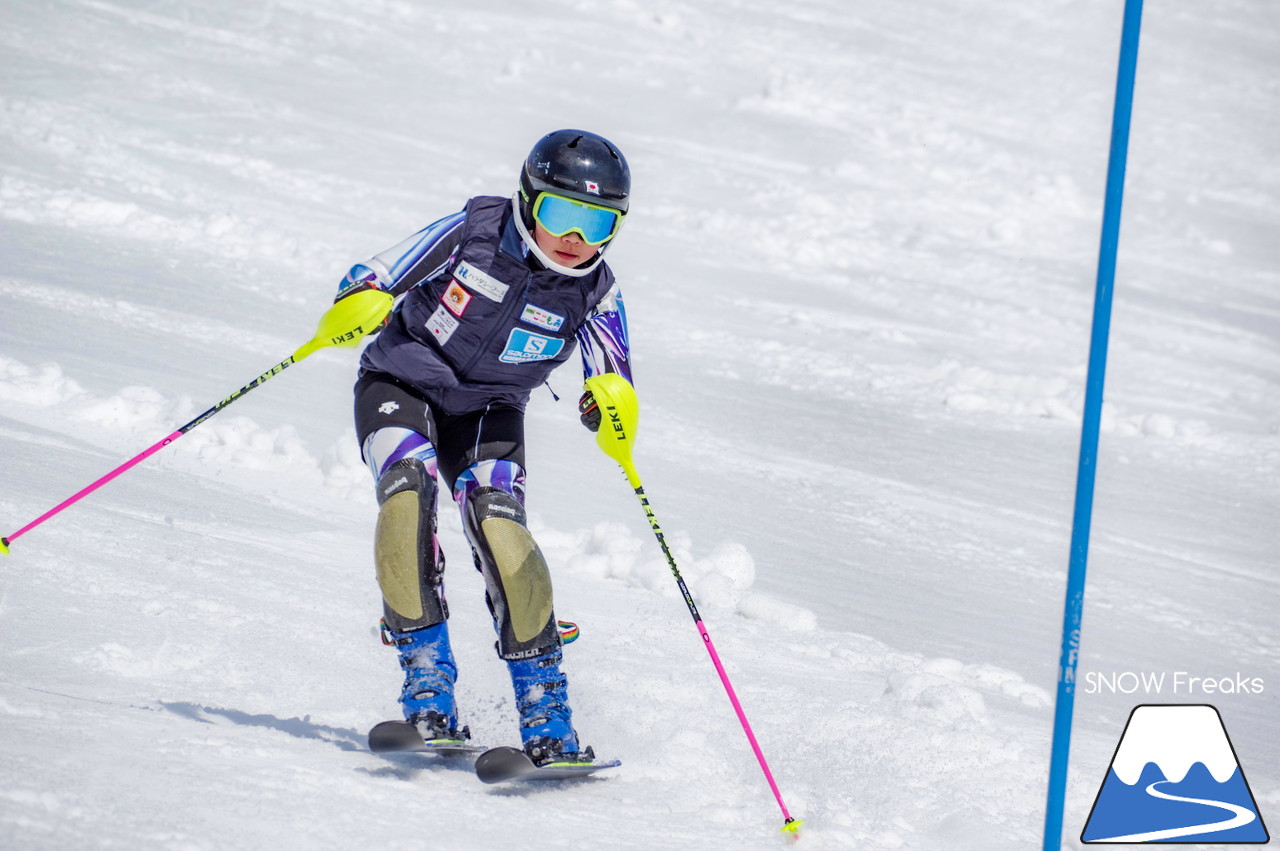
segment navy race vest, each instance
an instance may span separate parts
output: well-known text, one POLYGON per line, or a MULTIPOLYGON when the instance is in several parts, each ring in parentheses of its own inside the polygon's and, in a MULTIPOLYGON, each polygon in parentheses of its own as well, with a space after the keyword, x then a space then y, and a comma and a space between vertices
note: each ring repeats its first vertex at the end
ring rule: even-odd
POLYGON ((548 270, 532 271, 524 259, 510 198, 482 196, 469 200, 458 247, 443 273, 409 291, 388 325, 366 349, 360 365, 366 369, 387 373, 422 392, 434 405, 453 415, 478 410, 493 402, 524 406, 531 392, 575 351, 575 334, 614 282, 606 263, 579 279, 548 270))

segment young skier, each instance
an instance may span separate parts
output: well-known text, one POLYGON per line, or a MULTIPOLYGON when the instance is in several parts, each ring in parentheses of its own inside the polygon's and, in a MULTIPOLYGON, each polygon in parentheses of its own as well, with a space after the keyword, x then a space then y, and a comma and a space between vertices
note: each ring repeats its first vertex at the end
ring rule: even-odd
MULTIPOLYGON (((375 479, 379 510, 374 537, 376 574, 384 600, 384 639, 397 648, 405 679, 400 699, 405 717, 427 740, 463 738, 453 692, 457 671, 450 643, 442 578, 445 562, 436 538, 439 473, 459 508, 497 632, 497 652, 510 669, 524 750, 535 763, 592 759, 573 728, 548 565, 526 526, 524 503, 524 411, 530 395, 580 344, 585 377, 612 371, 631 381, 627 328, 622 300, 604 256, 629 211, 630 171, 617 147, 594 133, 563 129, 542 137, 527 156, 514 197, 474 197, 459 212, 434 222, 401 243, 350 269, 335 301, 369 287, 404 296, 362 356, 355 392, 355 422, 363 456, 375 479)), ((579 401, 581 420, 594 431, 601 414, 588 392, 579 401)))

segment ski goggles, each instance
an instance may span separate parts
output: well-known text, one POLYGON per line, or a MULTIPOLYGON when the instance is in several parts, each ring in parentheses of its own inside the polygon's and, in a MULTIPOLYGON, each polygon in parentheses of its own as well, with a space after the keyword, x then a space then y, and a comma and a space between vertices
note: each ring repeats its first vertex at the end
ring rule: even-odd
POLYGON ((532 209, 532 217, 546 232, 555 237, 562 237, 573 232, 578 233, 587 245, 600 245, 612 238, 621 226, 623 216, 618 210, 542 191, 538 197, 532 209))

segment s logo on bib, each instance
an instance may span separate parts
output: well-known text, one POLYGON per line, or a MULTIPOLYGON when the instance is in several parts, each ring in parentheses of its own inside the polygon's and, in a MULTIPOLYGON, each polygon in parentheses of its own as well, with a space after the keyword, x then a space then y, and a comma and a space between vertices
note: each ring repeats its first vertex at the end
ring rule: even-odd
POLYGON ((499 357, 500 362, 512 364, 520 364, 552 359, 559 355, 565 344, 564 340, 546 336, 517 328, 510 332, 505 350, 499 357))

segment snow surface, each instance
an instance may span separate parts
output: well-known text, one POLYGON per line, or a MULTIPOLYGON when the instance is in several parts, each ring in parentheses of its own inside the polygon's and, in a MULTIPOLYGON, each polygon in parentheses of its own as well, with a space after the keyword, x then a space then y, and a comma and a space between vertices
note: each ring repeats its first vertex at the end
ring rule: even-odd
MULTIPOLYGON (((808 821, 803 848, 1038 849, 1122 4, 1119 0, 918 0, 899 3, 583 0, 516 2, 19 0, 5 4, 0 97, 0 525, 14 530, 278 362, 309 337, 345 269, 480 193, 508 193, 531 141, 563 125, 597 129, 623 146, 635 170, 635 211, 611 258, 626 288, 643 410, 636 464, 793 813, 808 821)), ((354 353, 327 350, 282 374, 90 498, 16 541, 0 572, 0 848, 501 848, 514 836, 580 848, 777 848, 781 819, 630 489, 576 421, 577 365, 566 367, 529 407, 530 505, 536 534, 554 566, 559 614, 583 626, 567 657, 578 727, 587 741, 625 764, 612 776, 555 788, 485 788, 467 770, 367 753, 364 731, 395 712, 400 670, 379 641, 370 538, 376 508, 349 422, 354 353)), ((1080 670, 1131 686, 1138 674, 1168 674, 1162 692, 1079 691, 1064 845, 1073 848, 1131 709, 1140 702, 1217 705, 1265 818, 1280 819, 1280 645, 1275 551, 1280 540, 1280 13, 1267 0, 1172 0, 1147 5, 1140 56, 1080 670), (1203 679, 1174 693, 1175 672, 1203 679)), ((507 744, 516 737, 511 696, 455 513, 442 518, 464 711, 478 740, 507 744)))

